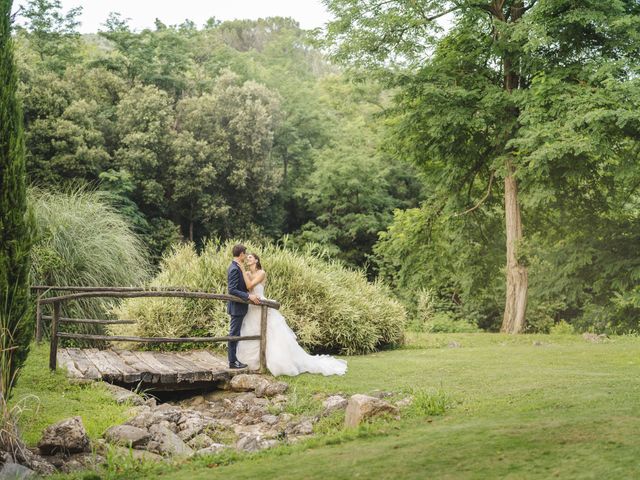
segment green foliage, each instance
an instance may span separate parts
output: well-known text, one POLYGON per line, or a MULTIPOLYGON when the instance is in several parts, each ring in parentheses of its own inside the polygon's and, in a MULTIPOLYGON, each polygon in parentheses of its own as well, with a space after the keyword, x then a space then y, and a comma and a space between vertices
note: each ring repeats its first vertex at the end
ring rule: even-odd
MULTIPOLYGON (((30 189, 29 201, 34 211, 37 229, 37 239, 32 252, 32 277, 34 284, 63 286, 67 285, 82 286, 138 286, 144 283, 150 271, 145 247, 126 219, 111 206, 108 193, 77 188, 60 193, 54 193, 39 189, 30 189)), ((99 299, 89 299, 62 305, 65 315, 75 318, 105 318, 113 301, 99 299)))
MULTIPOLYGON (((405 309, 390 297, 390 292, 380 283, 369 283, 361 272, 347 269, 334 261, 325 261, 308 251, 288 250, 271 244, 263 245, 247 244, 249 250, 260 254, 267 276, 267 296, 281 302, 281 311, 303 346, 317 352, 324 351, 351 354, 369 352, 385 346, 400 344, 403 340, 405 309)), ((177 299, 132 299, 123 303, 118 312, 119 317, 137 319, 138 334, 148 336, 219 336, 227 333, 229 320, 224 302, 177 299)), ((151 284, 159 286, 179 285, 203 291, 226 292, 226 272, 231 260, 230 252, 234 242, 230 241, 223 244, 208 242, 199 256, 192 245, 177 245, 161 264, 161 271, 151 284)))
POLYGON ((409 413, 416 416, 420 417, 439 416, 444 415, 447 410, 451 408, 453 403, 449 395, 443 389, 428 389, 421 388, 412 390, 413 400, 409 408, 409 413))
POLYGON ((43 429, 52 424, 72 416, 80 415, 88 434, 93 441, 99 439, 107 428, 127 420, 128 416, 127 410, 132 406, 118 404, 100 381, 87 384, 74 384, 67 377, 66 373, 62 368, 52 372, 48 369, 49 351, 48 345, 33 345, 24 367, 21 379, 15 389, 11 406, 20 408, 19 425, 25 442, 30 446, 35 446, 42 436, 43 429))
POLYGON ((71 8, 67 13, 62 12, 62 5, 60 0, 28 0, 19 15, 26 21, 24 27, 29 34, 29 42, 31 47, 37 54, 40 60, 46 67, 58 72, 64 71, 68 64, 78 60, 80 46, 77 28, 80 24, 78 18, 82 12, 82 7, 71 8))
POLYGON ((5 407, 18 373, 27 356, 34 329, 29 288, 30 282, 29 274, 33 229, 33 220, 28 208, 26 194, 25 148, 22 121, 22 112, 17 94, 18 84, 11 28, 12 1, 4 0, 0 4, 0 240, 0 422, 4 422, 6 413, 5 407))
POLYGON ((552 326, 549 333, 553 335, 570 335, 575 333, 574 327, 562 319, 561 321, 552 326))
POLYGON ((526 239, 517 245, 517 261, 529 271, 528 330, 545 331, 562 317, 584 330, 588 324, 609 331, 635 330, 640 316, 635 306, 616 312, 616 301, 637 284, 637 256, 633 252, 638 229, 637 159, 640 134, 638 64, 640 18, 634 2, 519 1, 487 5, 474 1, 438 2, 423 0, 415 2, 327 0, 327 4, 336 19, 328 25, 328 40, 336 58, 370 67, 397 88, 396 103, 387 116, 392 130, 388 150, 419 165, 427 184, 423 209, 399 213, 376 249, 381 258, 381 273, 396 285, 400 296, 416 286, 434 289, 441 298, 451 298, 450 312, 463 313, 483 328, 496 328, 501 320, 500 308, 504 303, 504 246, 500 246, 504 213, 502 181, 513 171, 519 185, 518 197, 526 239), (449 13, 446 29, 438 21, 449 13))
POLYGON ((18 34, 21 91, 24 98, 29 180, 48 189, 80 178, 117 194, 117 207, 131 220, 148 245, 154 264, 178 236, 202 245, 207 238, 260 236, 275 240, 288 233, 301 245, 317 241, 351 266, 369 266, 368 275, 375 273, 369 258, 378 231, 389 225, 392 209, 416 205, 420 187, 413 173, 388 156, 377 153, 383 121, 375 116, 387 99, 378 84, 353 82, 325 60, 321 52, 312 46, 310 36, 291 19, 279 18, 222 22, 212 20, 199 30, 192 21, 173 27, 157 21, 154 28, 135 32, 121 16, 112 13, 99 35, 78 35, 76 18, 80 10, 62 11, 59 1, 31 0, 26 13, 25 26, 18 34), (361 199, 355 206, 348 203, 352 188, 342 183, 333 187, 323 180, 337 165, 345 169, 340 180, 352 177, 361 199), (321 190, 323 198, 307 193, 321 190))
POLYGON ((334 141, 319 151, 314 172, 309 175, 308 181, 297 189, 296 196, 304 201, 306 208, 313 215, 294 238, 296 244, 316 243, 323 245, 336 257, 351 265, 366 269, 371 277, 375 271, 375 264, 370 261, 373 246, 377 240, 379 232, 385 230, 392 220, 394 210, 416 206, 421 198, 421 187, 415 169, 380 151, 384 129, 376 115, 385 103, 384 94, 375 83, 347 84, 339 77, 329 77, 322 84, 325 94, 324 100, 335 110, 335 127, 338 132, 334 141))

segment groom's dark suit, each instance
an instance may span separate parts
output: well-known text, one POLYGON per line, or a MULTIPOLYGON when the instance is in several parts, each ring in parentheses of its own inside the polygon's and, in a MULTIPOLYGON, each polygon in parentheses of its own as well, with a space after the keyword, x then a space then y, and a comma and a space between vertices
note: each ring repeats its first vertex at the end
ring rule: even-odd
MULTIPOLYGON (((237 262, 233 261, 228 269, 228 293, 243 299, 249 302, 249 296, 242 272, 237 262)), ((245 316, 248 310, 248 304, 230 301, 227 303, 227 310, 231 317, 229 336, 240 336, 242 323, 245 316)), ((233 342, 228 342, 228 358, 230 363, 236 362, 237 341, 233 342)))

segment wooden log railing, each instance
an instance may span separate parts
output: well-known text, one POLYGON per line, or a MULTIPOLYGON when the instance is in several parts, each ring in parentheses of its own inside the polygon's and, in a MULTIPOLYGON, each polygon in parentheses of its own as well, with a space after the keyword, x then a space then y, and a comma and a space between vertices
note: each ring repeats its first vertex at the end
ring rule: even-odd
POLYGON ((86 324, 133 324, 137 322, 129 320, 76 319, 61 317, 60 313, 62 303, 79 299, 94 298, 184 298, 208 300, 233 301, 246 304, 251 303, 232 295, 182 290, 147 290, 141 287, 57 287, 37 286, 32 288, 37 292, 58 291, 69 291, 75 293, 45 298, 39 293, 37 299, 37 331, 42 335, 42 320, 51 320, 50 350, 49 365, 51 370, 56 370, 58 343, 60 338, 77 339, 93 341, 123 341, 143 343, 209 343, 235 341, 260 340, 260 350, 259 359, 261 372, 266 373, 266 332, 268 312, 268 308, 279 309, 281 304, 272 300, 261 300, 261 324, 260 335, 252 336, 189 337, 154 337, 120 336, 87 334, 62 332, 58 329, 62 323, 86 324), (52 305, 52 316, 42 314, 42 305, 52 305))
MULTIPOLYGON (((188 290, 183 287, 112 287, 90 286, 57 286, 38 285, 30 287, 36 296, 36 328, 35 337, 38 344, 42 342, 44 332, 43 329, 43 320, 52 320, 51 316, 43 316, 40 301, 48 292, 100 292, 104 291, 113 292, 128 292, 151 291, 177 291, 188 290)), ((61 321, 69 321, 74 319, 61 319, 61 321)), ((90 322, 73 322, 76 323, 92 323, 90 322)))

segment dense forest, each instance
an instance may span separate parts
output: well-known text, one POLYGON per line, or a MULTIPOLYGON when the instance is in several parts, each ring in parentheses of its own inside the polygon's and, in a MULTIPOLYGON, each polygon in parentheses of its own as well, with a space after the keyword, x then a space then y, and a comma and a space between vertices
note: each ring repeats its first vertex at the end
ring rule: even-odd
POLYGON ((366 10, 374 1, 349 10, 346 2, 328 2, 337 19, 326 35, 303 31, 294 20, 284 18, 166 25, 158 20, 153 30, 133 31, 117 13, 105 20, 104 30, 93 35, 78 34, 79 9, 63 12, 58 1, 32 0, 22 12, 15 38, 27 152, 27 181, 45 190, 69 191, 84 185, 103 192, 141 235, 155 263, 177 241, 192 241, 199 249, 209 240, 243 239, 311 249, 390 284, 419 330, 500 329, 505 307, 505 257, 528 276, 527 331, 547 331, 562 320, 581 330, 629 332, 637 330, 640 319, 640 207, 639 184, 640 94, 636 43, 628 41, 634 2, 583 6, 582 17, 563 6, 534 9, 515 27, 505 24, 505 32, 492 31, 492 13, 467 11, 425 60, 418 19, 416 11, 384 11, 371 18, 366 10), (506 243, 505 211, 517 180, 518 237, 506 243), (495 59, 511 55, 520 68, 505 85, 495 59), (385 50, 376 45, 376 34, 385 36, 385 50))

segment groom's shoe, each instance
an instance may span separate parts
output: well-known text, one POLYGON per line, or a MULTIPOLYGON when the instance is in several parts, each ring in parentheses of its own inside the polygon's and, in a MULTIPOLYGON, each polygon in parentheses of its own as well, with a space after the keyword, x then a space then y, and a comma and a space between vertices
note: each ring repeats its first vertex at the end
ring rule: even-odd
POLYGON ((247 365, 236 360, 237 361, 231 362, 229 364, 229 368, 232 369, 241 369, 246 368, 249 366, 247 365))

